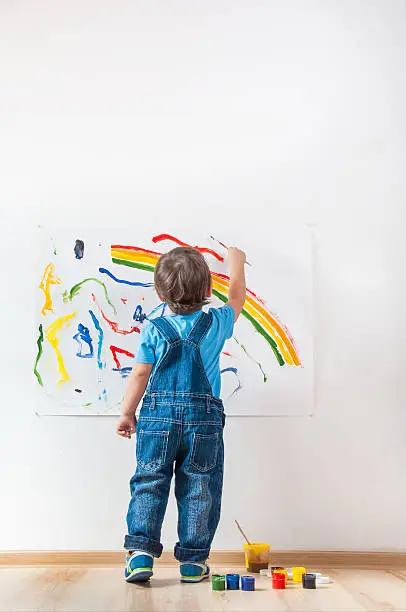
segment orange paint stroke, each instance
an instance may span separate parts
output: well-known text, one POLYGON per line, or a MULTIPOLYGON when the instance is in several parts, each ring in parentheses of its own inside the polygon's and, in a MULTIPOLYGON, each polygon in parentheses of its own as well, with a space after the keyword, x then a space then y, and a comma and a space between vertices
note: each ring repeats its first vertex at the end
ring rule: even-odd
POLYGON ((59 371, 62 378, 56 383, 59 385, 71 379, 70 378, 66 369, 61 352, 59 348, 59 333, 62 329, 64 325, 69 326, 72 319, 76 316, 77 312, 76 311, 72 313, 58 318, 44 331, 47 339, 54 350, 56 355, 59 371))
POLYGON ((94 294, 92 292, 92 298, 94 302, 98 308, 101 314, 103 319, 107 322, 110 327, 115 333, 123 335, 128 335, 135 332, 140 334, 140 329, 135 326, 128 330, 120 329, 118 323, 111 320, 107 317, 98 303, 94 294))
POLYGON ((53 312, 52 303, 51 293, 50 289, 51 285, 61 284, 61 279, 55 275, 55 267, 53 263, 49 263, 45 268, 41 282, 39 287, 43 292, 45 297, 45 301, 43 306, 41 310, 42 315, 46 316, 46 311, 53 312))

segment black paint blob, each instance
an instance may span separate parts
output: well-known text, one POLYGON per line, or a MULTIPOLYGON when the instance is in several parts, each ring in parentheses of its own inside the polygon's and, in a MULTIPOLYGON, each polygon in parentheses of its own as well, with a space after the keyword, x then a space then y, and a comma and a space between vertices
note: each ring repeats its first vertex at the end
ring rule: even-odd
POLYGON ((84 255, 84 243, 82 240, 78 239, 75 242, 74 251, 76 259, 82 259, 84 255))

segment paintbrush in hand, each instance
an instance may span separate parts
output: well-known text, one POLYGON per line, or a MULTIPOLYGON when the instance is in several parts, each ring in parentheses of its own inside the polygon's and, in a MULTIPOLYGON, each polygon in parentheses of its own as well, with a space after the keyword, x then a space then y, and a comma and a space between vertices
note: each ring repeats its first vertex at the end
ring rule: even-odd
MULTIPOLYGON (((221 246, 227 250, 228 250, 229 247, 225 244, 217 239, 212 235, 209 235, 209 236, 212 240, 216 242, 221 246)), ((246 260, 246 264, 251 267, 252 267, 252 264, 247 261, 246 260)))

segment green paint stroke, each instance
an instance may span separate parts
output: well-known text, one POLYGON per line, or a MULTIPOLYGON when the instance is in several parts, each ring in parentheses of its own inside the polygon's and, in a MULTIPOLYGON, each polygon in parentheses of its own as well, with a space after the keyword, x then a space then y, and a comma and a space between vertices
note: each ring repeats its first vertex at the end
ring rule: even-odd
POLYGON ((154 272, 155 268, 156 267, 146 264, 139 263, 128 260, 124 260, 115 258, 112 258, 112 262, 117 264, 119 265, 123 265, 147 271, 154 272))
MULTIPOLYGON (((263 328, 244 308, 242 313, 250 322, 256 330, 259 333, 263 336, 265 340, 269 343, 280 366, 283 366, 285 363, 283 357, 279 351, 277 345, 275 341, 263 328)), ((222 302, 226 303, 228 298, 213 288, 212 292, 215 296, 219 298, 222 302)))
POLYGON ((37 341, 38 350, 35 361, 33 371, 38 381, 39 385, 43 386, 43 382, 41 376, 38 371, 37 367, 40 359, 43 353, 43 348, 42 346, 44 338, 43 333, 43 328, 42 324, 40 324, 38 330, 39 328, 39 335, 37 341))
POLYGON ((63 300, 65 303, 72 300, 75 296, 79 294, 80 290, 84 284, 84 283, 88 282, 93 281, 97 283, 103 287, 104 293, 105 298, 107 302, 113 310, 116 315, 117 313, 116 309, 111 301, 108 294, 106 286, 103 282, 96 278, 92 277, 87 278, 71 287, 69 293, 66 289, 62 294, 63 300))
POLYGON ((92 405, 92 402, 88 402, 86 403, 85 404, 84 402, 83 407, 87 407, 92 405))
POLYGON ((262 366, 260 362, 256 361, 249 353, 245 346, 239 342, 237 338, 233 336, 234 341, 240 346, 250 360, 252 360, 259 368, 263 376, 263 383, 267 382, 268 378, 268 377, 262 366))

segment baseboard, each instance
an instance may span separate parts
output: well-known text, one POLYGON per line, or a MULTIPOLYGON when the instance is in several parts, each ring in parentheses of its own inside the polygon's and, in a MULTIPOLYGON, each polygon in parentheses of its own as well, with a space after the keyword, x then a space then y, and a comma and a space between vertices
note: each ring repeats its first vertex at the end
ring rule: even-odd
MULTIPOLYGON (((406 567, 406 552, 328 551, 306 550, 299 550, 295 551, 271 551, 271 565, 286 567, 297 565, 313 568, 339 568, 380 569, 406 567)), ((124 561, 124 552, 120 551, 0 551, 0 566, 24 565, 29 566, 63 565, 108 566, 121 565, 124 561)), ((210 563, 219 566, 244 566, 244 561, 243 551, 212 551, 210 557, 210 563)), ((171 552, 164 552, 157 563, 162 564, 172 564, 176 562, 171 552)))

